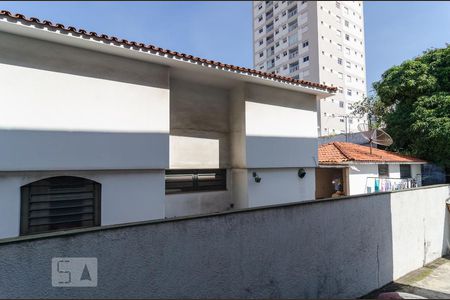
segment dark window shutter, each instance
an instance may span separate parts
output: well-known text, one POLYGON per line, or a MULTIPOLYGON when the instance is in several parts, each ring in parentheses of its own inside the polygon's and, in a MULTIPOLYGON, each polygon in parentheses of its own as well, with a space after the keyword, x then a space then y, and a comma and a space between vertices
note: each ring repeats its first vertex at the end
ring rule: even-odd
POLYGON ((65 176, 59 176, 45 179, 31 183, 21 187, 21 235, 33 234, 75 228, 98 226, 100 225, 100 208, 101 188, 100 184, 91 180, 77 177, 65 176))
POLYGON ((389 165, 387 164, 379 164, 378 167, 378 173, 379 177, 389 177, 389 165))
POLYGON ((407 164, 401 164, 400 167, 400 178, 411 178, 411 165, 407 164))

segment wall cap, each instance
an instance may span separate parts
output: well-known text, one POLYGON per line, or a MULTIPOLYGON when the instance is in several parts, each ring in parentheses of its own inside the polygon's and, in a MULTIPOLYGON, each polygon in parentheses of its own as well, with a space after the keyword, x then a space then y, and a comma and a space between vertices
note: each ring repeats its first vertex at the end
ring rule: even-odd
POLYGON ((350 200, 355 198, 368 197, 375 197, 388 194, 414 191, 421 190, 448 187, 450 192, 450 184, 439 184, 435 185, 425 186, 403 190, 365 194, 361 194, 341 197, 337 198, 328 198, 317 200, 311 200, 288 203, 263 206, 251 208, 236 209, 223 212, 204 214, 163 219, 125 223, 121 224, 109 225, 85 228, 67 230, 55 232, 8 238, 0 239, 0 246, 8 244, 52 238, 65 237, 81 234, 106 230, 120 229, 129 227, 149 225, 170 222, 176 222, 203 218, 225 216, 233 214, 237 214, 270 209, 279 209, 294 206, 298 206, 320 204, 331 202, 350 200))

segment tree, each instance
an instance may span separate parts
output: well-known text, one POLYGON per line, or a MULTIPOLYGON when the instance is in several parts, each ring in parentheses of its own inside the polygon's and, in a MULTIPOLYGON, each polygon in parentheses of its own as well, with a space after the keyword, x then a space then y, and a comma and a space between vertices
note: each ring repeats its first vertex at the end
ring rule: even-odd
POLYGON ((350 108, 352 110, 352 114, 359 119, 367 119, 369 124, 369 128, 374 128, 378 127, 382 125, 382 119, 379 117, 384 114, 383 110, 385 106, 382 106, 380 101, 378 101, 377 97, 373 96, 368 96, 361 101, 353 103, 350 108))
POLYGON ((376 99, 373 104, 375 114, 378 120, 386 125, 386 131, 395 139, 391 149, 408 154, 414 155, 450 168, 450 46, 448 44, 445 48, 428 50, 414 59, 405 61, 401 65, 392 67, 383 73, 381 80, 373 84, 376 95, 376 99))

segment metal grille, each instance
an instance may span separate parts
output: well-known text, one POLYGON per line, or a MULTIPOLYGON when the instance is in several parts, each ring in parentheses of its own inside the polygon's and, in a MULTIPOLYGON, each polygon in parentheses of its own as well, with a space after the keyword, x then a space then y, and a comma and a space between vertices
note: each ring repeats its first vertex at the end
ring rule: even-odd
POLYGON ((166 170, 165 183, 165 188, 166 194, 180 193, 200 191, 211 191, 226 190, 226 169, 191 169, 185 170, 166 170))
POLYGON ((21 187, 21 235, 32 234, 72 228, 100 226, 100 198, 101 184, 84 178, 64 176, 59 176, 37 181, 21 187))

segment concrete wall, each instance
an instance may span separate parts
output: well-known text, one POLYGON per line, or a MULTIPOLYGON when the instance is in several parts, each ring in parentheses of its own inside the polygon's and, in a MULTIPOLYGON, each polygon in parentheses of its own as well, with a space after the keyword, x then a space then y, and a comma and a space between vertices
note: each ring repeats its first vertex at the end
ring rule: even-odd
POLYGON ((143 169, 163 169, 169 166, 169 106, 168 69, 165 67, 37 40, 0 33, 0 81, 2 85, 2 94, 0 102, 0 171, 28 170, 143 169))
MULTIPOLYGON (((349 167, 349 181, 350 195, 354 195, 367 193, 367 187, 370 187, 371 191, 374 192, 374 178, 368 179, 366 177, 378 177, 378 164, 356 164, 349 167)), ((400 164, 389 164, 389 178, 400 178, 400 164)), ((412 178, 417 178, 420 182, 421 170, 420 165, 411 165, 411 174, 412 178)))
POLYGON ((253 207, 294 202, 310 200, 315 198, 315 168, 305 168, 306 174, 304 178, 298 178, 298 172, 299 168, 285 168, 277 169, 249 169, 247 174, 248 198, 249 207, 253 207), (253 170, 261 177, 261 182, 256 183, 253 177, 253 170))
POLYGON ((349 167, 349 187, 350 195, 354 195, 367 193, 367 186, 369 186, 373 192, 374 191, 373 180, 369 182, 366 177, 378 177, 378 166, 375 164, 361 164, 359 165, 353 165, 349 167))
POLYGON ((393 194, 393 200, 391 203, 392 219, 392 233, 393 259, 394 263, 393 268, 393 279, 397 278, 430 262, 437 258, 450 249, 449 236, 449 212, 441 205, 437 205, 444 199, 450 197, 450 190, 444 188, 419 189, 408 192, 401 192, 393 194))
POLYGON ((449 237, 449 216, 444 201, 450 194, 449 185, 389 193, 382 193, 337 199, 321 200, 208 216, 170 221, 143 223, 139 226, 113 226, 108 229, 72 231, 51 237, 45 236, 0 242, 0 298, 36 297, 67 298, 296 298, 353 298, 361 296, 447 253, 449 237), (98 257, 98 286, 94 288, 53 288, 51 284, 51 257, 98 257))
POLYGON ((247 167, 252 168, 306 167, 315 167, 317 163, 317 127, 316 100, 314 96, 249 84, 246 88, 245 118, 246 140, 246 159, 247 167))
POLYGON ((179 79, 172 79, 170 83, 171 90, 170 101, 170 168, 225 168, 230 165, 229 158, 229 107, 228 90, 179 79))
POLYGON ((164 170, 130 171, 123 171, 71 171, 49 172, 29 172, 25 173, 17 172, 4 172, 0 173, 0 192, 1 198, 0 221, 0 238, 17 237, 20 233, 20 208, 21 200, 20 187, 32 182, 54 176, 77 176, 93 180, 101 184, 101 225, 107 225, 141 221, 164 218, 164 170))

